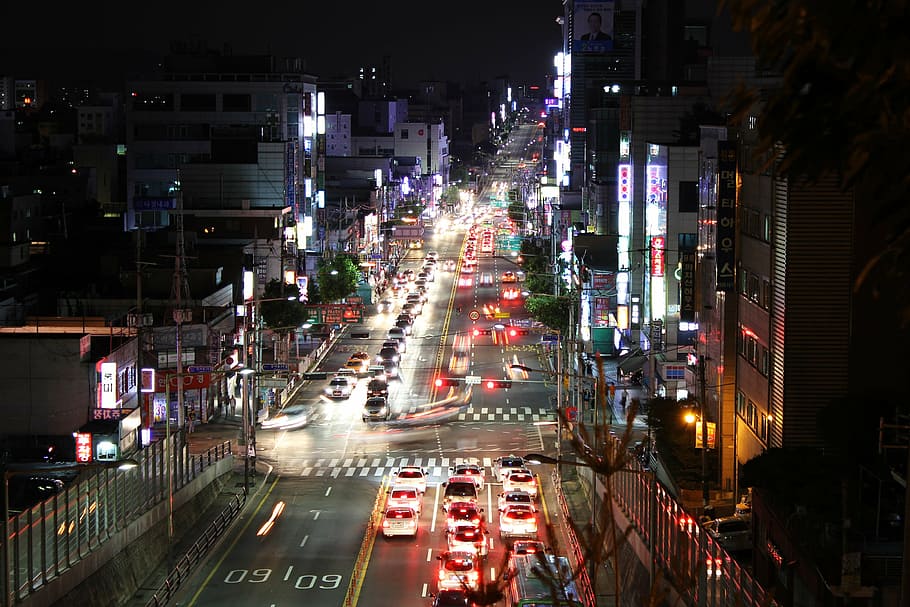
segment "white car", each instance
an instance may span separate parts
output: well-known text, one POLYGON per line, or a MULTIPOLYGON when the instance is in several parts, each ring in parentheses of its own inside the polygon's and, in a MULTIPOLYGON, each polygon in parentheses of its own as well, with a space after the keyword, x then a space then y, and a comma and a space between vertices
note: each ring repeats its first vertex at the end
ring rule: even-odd
POLYGON ((438 260, 439 255, 438 251, 432 250, 431 250, 426 253, 426 257, 430 259, 437 260, 438 260))
POLYGON ((351 368, 345 367, 341 367, 335 372, 335 377, 343 377, 349 379, 353 387, 357 385, 358 374, 356 370, 351 368))
POLYGON ((388 491, 388 495, 386 507, 404 507, 411 508, 419 514, 422 509, 422 494, 417 487, 410 485, 394 485, 388 491))
POLYGON ((516 491, 524 491, 530 494, 533 498, 537 499, 538 491, 537 480, 534 474, 526 469, 519 469, 510 471, 503 482, 503 492, 516 491))
POLYGON ((382 523, 382 530, 383 536, 387 538, 400 535, 409 536, 416 536, 418 531, 418 515, 413 509, 405 507, 388 507, 385 512, 382 523))
POLYGON ((300 404, 297 404, 286 407, 270 418, 263 421, 261 425, 262 429, 275 429, 286 430, 301 427, 307 424, 310 420, 313 413, 312 408, 308 405, 300 404))
POLYGON ((421 494, 426 493, 427 481, 427 472, 423 467, 417 466, 400 466, 393 475, 392 486, 401 486, 403 485, 416 487, 421 494))
POLYGON ((498 458, 494 460, 493 473, 496 478, 502 483, 510 472, 519 469, 526 469, 525 461, 521 457, 513 455, 506 455, 498 458))
POLYGON ((508 505, 519 504, 529 506, 536 511, 536 507, 534 504, 534 499, 531 494, 525 491, 514 490, 512 491, 504 491, 498 495, 498 509, 501 513, 508 505))
POLYGON ((349 378, 341 376, 335 376, 330 381, 328 385, 325 389, 325 394, 329 397, 334 399, 338 398, 342 399, 346 399, 350 397, 353 391, 353 384, 349 378))
POLYGON ((476 591, 479 587, 479 558, 472 552, 459 551, 454 553, 448 551, 437 557, 440 561, 440 565, 437 575, 438 590, 461 590, 466 587, 476 591))
POLYGON ((536 514, 530 507, 522 505, 512 505, 506 507, 500 514, 500 537, 516 537, 514 536, 536 538, 538 529, 537 525, 536 514))

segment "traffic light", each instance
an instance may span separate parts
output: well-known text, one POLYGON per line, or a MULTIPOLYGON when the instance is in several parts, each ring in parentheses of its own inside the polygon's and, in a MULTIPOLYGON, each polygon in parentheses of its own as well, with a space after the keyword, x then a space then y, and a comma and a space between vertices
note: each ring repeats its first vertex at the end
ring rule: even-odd
POLYGON ((485 385, 487 389, 511 388, 512 384, 512 380, 498 380, 490 379, 485 381, 485 385))
POLYGON ((459 379, 455 378, 437 377, 434 382, 436 387, 455 386, 459 385, 459 379))
POLYGON ((509 329, 509 336, 512 337, 526 335, 530 334, 528 329, 521 329, 513 327, 509 329))
POLYGON ((491 335, 493 330, 489 329, 482 329, 474 328, 472 334, 475 337, 483 335, 491 335))

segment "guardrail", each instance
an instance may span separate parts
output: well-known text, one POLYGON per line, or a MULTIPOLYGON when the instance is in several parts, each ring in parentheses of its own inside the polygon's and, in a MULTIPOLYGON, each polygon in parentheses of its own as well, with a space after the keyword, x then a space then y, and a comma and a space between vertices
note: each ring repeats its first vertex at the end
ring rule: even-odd
POLYGON ((188 552, 183 555, 163 583, 146 604, 146 607, 163 607, 174 595, 196 566, 207 554, 210 548, 217 542, 239 513, 245 502, 245 495, 237 494, 231 500, 229 504, 207 528, 203 534, 193 545, 188 552))
POLYGON ((346 607, 354 606, 354 598, 361 587, 368 557, 383 515, 383 507, 388 486, 388 477, 383 476, 380 487, 367 523, 363 542, 357 556, 351 579, 342 604, 346 607))
MULTIPOLYGON (((572 527, 566 524, 565 533, 569 542, 573 560, 573 570, 576 571, 575 577, 576 587, 581 594, 582 601, 586 607, 596 607, 597 603, 596 596, 586 567, 587 561, 572 527)), ((572 520, 568 504, 561 489, 559 475, 555 469, 551 474, 557 497, 564 520, 572 520)))
POLYGON ((132 522, 188 484, 211 465, 231 455, 230 441, 213 447, 199 455, 190 455, 180 433, 152 444, 132 456, 139 465, 135 469, 123 471, 105 468, 85 470, 86 477, 45 501, 9 519, 10 534, 3 548, 8 550, 8 570, 0 573, 8 576, 6 604, 18 601, 41 590, 49 581, 60 576, 132 522), (171 462, 167 465, 166 454, 170 454, 171 462), (173 482, 168 483, 168 471, 173 482))

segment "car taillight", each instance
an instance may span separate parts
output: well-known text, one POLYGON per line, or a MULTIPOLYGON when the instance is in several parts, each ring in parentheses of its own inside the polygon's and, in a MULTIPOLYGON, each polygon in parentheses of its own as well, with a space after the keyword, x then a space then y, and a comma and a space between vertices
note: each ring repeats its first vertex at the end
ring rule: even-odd
POLYGON ((387 528, 391 525, 390 524, 388 520, 384 520, 382 525, 384 529, 385 528, 387 528))

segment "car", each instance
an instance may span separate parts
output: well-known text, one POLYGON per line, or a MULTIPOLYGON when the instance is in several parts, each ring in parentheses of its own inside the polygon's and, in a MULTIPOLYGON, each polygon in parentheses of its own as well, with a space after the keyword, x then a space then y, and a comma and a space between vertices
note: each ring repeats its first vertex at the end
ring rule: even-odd
POLYGON ((444 490, 443 494, 442 507, 443 511, 447 512, 451 504, 458 502, 472 502, 476 504, 479 498, 476 481, 471 477, 465 477, 455 476, 450 478, 443 484, 444 490))
POLYGON ((334 376, 324 390, 326 395, 331 398, 348 399, 351 395, 353 390, 353 386, 349 378, 341 376, 334 376))
POLYGON ((406 342, 400 342, 394 339, 387 339, 382 342, 380 349, 390 347, 396 349, 400 355, 405 353, 406 349, 406 342))
POLYGON ((524 491, 530 494, 536 499, 538 494, 537 480, 534 474, 530 471, 526 469, 518 469, 510 471, 503 481, 503 492, 519 490, 524 491))
POLYGON ((412 536, 416 537, 418 530, 418 513, 412 509, 407 507, 388 507, 384 513, 382 523, 382 533, 385 538, 389 538, 395 536, 412 536))
POLYGON ((509 550, 514 554, 544 554, 548 552, 547 546, 542 542, 538 540, 524 539, 515 539, 509 550))
POLYGON ((261 429, 272 429, 285 430, 292 429, 304 426, 311 421, 313 413, 312 406, 300 404, 294 404, 286 407, 277 412, 274 416, 270 417, 261 423, 261 429))
POLYGON ((714 519, 705 524, 705 529, 710 537, 728 552, 739 552, 749 550, 753 547, 751 519, 733 515, 714 519))
POLYGON ((514 287, 510 287, 502 289, 502 300, 514 300, 519 299, 521 294, 520 290, 514 287))
POLYGON ((380 364, 385 360, 389 360, 393 361, 397 363, 400 361, 400 355, 398 349, 395 347, 386 346, 381 349, 377 355, 376 362, 380 364))
POLYGON ((494 460, 493 465, 493 474, 500 482, 504 481, 509 472, 518 469, 526 469, 526 463, 522 457, 510 454, 511 455, 502 456, 494 460))
POLYGON ((399 378, 400 374, 400 370, 397 362, 389 360, 385 360, 380 363, 384 369, 385 373, 387 379, 395 379, 399 378))
POLYGON ((451 532, 460 527, 464 526, 477 527, 483 525, 483 519, 482 515, 484 511, 476 502, 470 501, 456 501, 451 503, 446 511, 446 532, 451 532))
POLYGON ((529 492, 518 490, 513 490, 511 491, 504 491, 498 494, 498 509, 501 513, 507 506, 514 504, 521 504, 531 506, 536 512, 536 508, 534 504, 534 499, 529 492))
POLYGON ((455 271, 457 265, 455 260, 449 259, 443 262, 443 270, 449 272, 455 271))
POLYGON ((371 356, 368 352, 364 351, 356 351, 349 356, 349 360, 357 359, 367 361, 371 361, 371 356))
POLYGON ((414 281, 415 288, 420 289, 418 288, 422 288, 426 289, 427 287, 427 282, 426 278, 418 278, 418 279, 414 281))
POLYGON ((502 273, 501 278, 501 282, 517 282, 517 277, 513 271, 507 270, 502 273))
POLYGON ((394 324, 395 326, 403 329, 407 335, 411 335, 413 322, 411 319, 398 318, 394 324))
POLYGON ((535 511, 528 506, 518 504, 507 506, 500 514, 499 522, 500 536, 501 538, 518 536, 536 538, 538 529, 535 511))
MULTIPOLYGON (((380 365, 374 364, 369 367, 367 372, 367 376, 370 380, 375 379, 379 379, 386 380, 385 369, 380 365)), ((369 395, 369 384, 368 387, 368 397, 369 395)))
POLYGON ((412 319, 422 312, 422 304, 418 302, 416 304, 411 302, 406 302, 402 307, 402 313, 409 315, 412 319))
POLYGON ((427 486, 427 479, 428 473, 423 467, 417 466, 401 466, 392 475, 392 486, 410 485, 418 488, 420 493, 425 493, 427 486))
POLYGON ((421 249, 423 246, 423 242, 419 240, 411 240, 409 244, 409 248, 415 250, 421 249))
POLYGON ((391 299, 381 299, 377 304, 377 312, 382 313, 388 313, 392 312, 393 307, 393 303, 391 299))
POLYGON ((484 272, 480 274, 479 285, 482 286, 493 286, 493 275, 488 272, 484 272))
POLYGON ((433 599, 431 607, 472 607, 476 604, 471 601, 469 596, 464 589, 447 589, 436 592, 430 595, 433 599))
POLYGON ((425 274, 425 277, 428 282, 435 282, 435 272, 432 266, 424 266, 421 273, 425 274))
POLYGON ((361 359, 352 357, 345 363, 344 368, 348 369, 352 369, 355 373, 359 375, 365 373, 369 365, 369 362, 361 359))
POLYGON ((407 280, 411 282, 415 281, 416 277, 416 273, 414 270, 410 269, 405 271, 405 275, 407 280))
POLYGON ((386 397, 382 396, 374 396, 368 398, 365 402, 362 413, 362 419, 364 422, 377 421, 387 421, 390 417, 390 411, 386 397))
POLYGON ((438 251, 434 250, 431 250, 427 251, 426 256, 429 259, 438 260, 439 255, 438 251))
POLYGON ((473 279, 471 275, 467 276, 461 275, 458 280, 458 287, 471 287, 473 284, 473 279))
POLYGON ((422 271, 417 274, 417 279, 416 278, 415 283, 416 285, 416 280, 422 280, 423 280, 425 285, 430 280, 429 275, 424 271, 422 271))
POLYGON ((378 397, 387 398, 389 393, 388 381, 385 375, 385 369, 380 366, 382 373, 382 377, 374 377, 367 383, 367 398, 378 397))
POLYGON ((418 293, 408 294, 402 310, 413 315, 422 313, 424 302, 422 296, 418 293), (408 305, 411 306, 413 311, 406 309, 408 305))
MULTIPOLYGON (((399 342, 400 346, 406 346, 407 337, 407 333, 400 327, 391 327, 388 331, 387 336, 389 340, 395 340, 399 342)), ((402 354, 405 350, 400 347, 399 350, 402 354)))
POLYGON ((438 590, 460 590, 464 589, 477 590, 479 586, 479 558, 473 552, 457 551, 447 551, 436 557, 440 562, 437 574, 437 582, 438 590))
POLYGON ((352 386, 356 386, 358 377, 358 374, 352 369, 346 367, 342 367, 337 370, 334 377, 343 377, 349 379, 351 382, 352 386))
POLYGON ((450 476, 468 476, 472 478, 477 486, 478 491, 482 491, 484 487, 484 480, 485 470, 477 461, 466 461, 457 463, 453 466, 449 467, 449 472, 450 476))
POLYGON ((387 506, 408 507, 413 509, 419 514, 422 508, 422 499, 423 495, 415 485, 394 485, 387 491, 387 506))
POLYGON ((447 533, 447 546, 449 551, 459 551, 472 552, 480 557, 486 557, 489 551, 489 544, 486 534, 480 526, 465 526, 458 527, 452 531, 447 533))

